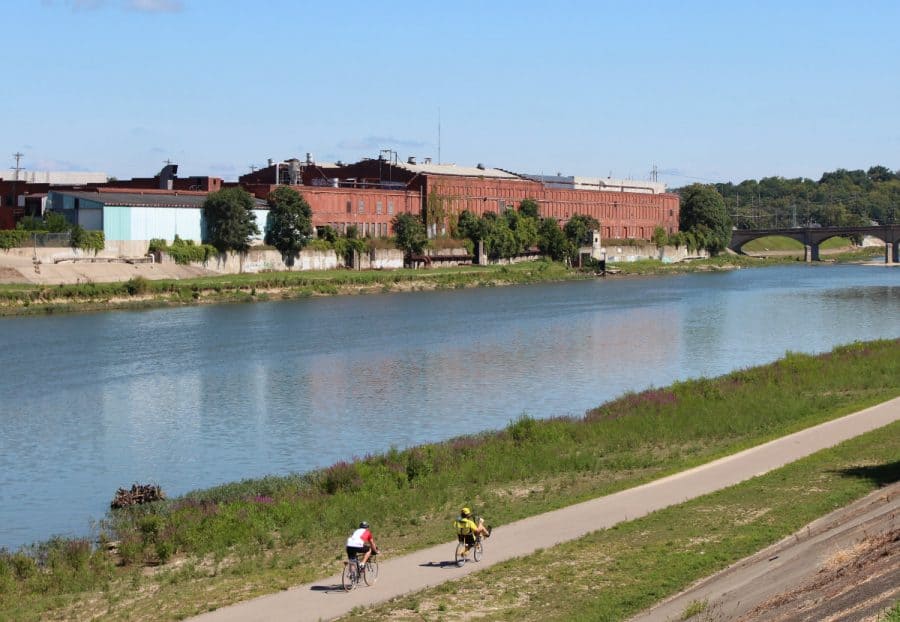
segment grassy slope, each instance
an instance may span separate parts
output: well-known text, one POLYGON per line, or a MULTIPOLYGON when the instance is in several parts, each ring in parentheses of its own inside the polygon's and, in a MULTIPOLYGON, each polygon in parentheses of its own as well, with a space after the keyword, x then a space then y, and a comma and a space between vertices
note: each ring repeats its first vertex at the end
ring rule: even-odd
POLYGON ((850 346, 822 356, 790 355, 776 364, 626 396, 589 412, 583 419, 519 420, 504 430, 376 456, 310 474, 241 482, 116 516, 114 535, 122 540, 117 551, 127 565, 114 568, 105 553, 81 554, 78 543, 61 543, 33 552, 52 561, 49 572, 40 572, 14 555, 0 556, 0 617, 84 619, 100 614, 109 619, 173 619, 335 573, 345 532, 364 516, 374 521, 380 541, 395 555, 444 541, 450 536, 448 525, 461 503, 470 503, 498 525, 642 483, 893 397, 900 395, 900 339, 850 346), (148 574, 144 563, 169 562, 148 574))
MULTIPOLYGON (((781 251, 793 251, 802 252, 804 247, 802 243, 794 239, 782 236, 769 236, 752 240, 743 245, 743 251, 748 252, 781 251)), ((851 246, 852 242, 846 238, 835 237, 824 241, 819 247, 824 250, 847 248, 851 246)))
MULTIPOLYGON (((802 528, 805 524, 861 497, 884 484, 900 480, 900 422, 887 426, 752 480, 529 556, 499 564, 466 579, 452 582, 347 616, 347 620, 471 620, 622 620, 802 528)), ((694 613, 703 611, 703 603, 696 603, 694 613)))

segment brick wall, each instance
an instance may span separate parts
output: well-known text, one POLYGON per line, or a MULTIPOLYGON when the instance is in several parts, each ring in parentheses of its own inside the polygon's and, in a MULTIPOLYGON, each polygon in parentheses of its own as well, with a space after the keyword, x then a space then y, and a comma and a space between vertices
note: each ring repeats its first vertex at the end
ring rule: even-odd
POLYGON ((674 194, 652 194, 549 188, 532 181, 429 175, 426 190, 431 205, 449 216, 468 210, 477 215, 490 211, 499 213, 506 206, 516 207, 523 199, 530 198, 539 204, 541 217, 554 217, 563 224, 576 213, 592 216, 601 223, 601 234, 604 239, 617 238, 651 239, 655 226, 663 226, 669 234, 678 231, 679 197, 674 194))
MULTIPOLYGON (((420 214, 421 208, 421 195, 419 191, 322 187, 308 186, 293 186, 305 199, 310 205, 312 212, 312 223, 314 227, 329 225, 343 233, 350 226, 355 226, 361 236, 379 237, 393 235, 391 222, 396 215, 402 213, 420 214)), ((259 198, 264 198, 277 186, 265 184, 244 185, 247 190, 259 198)))

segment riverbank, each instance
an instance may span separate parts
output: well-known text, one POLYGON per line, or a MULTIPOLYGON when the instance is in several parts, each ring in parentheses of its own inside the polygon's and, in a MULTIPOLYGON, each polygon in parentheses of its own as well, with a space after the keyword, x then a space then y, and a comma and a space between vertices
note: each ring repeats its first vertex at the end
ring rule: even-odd
MULTIPOLYGON (((371 270, 363 271, 337 270, 269 273, 153 279, 137 276, 122 282, 62 284, 58 285, 0 284, 0 316, 10 316, 187 306, 191 305, 285 300, 311 296, 350 295, 502 286, 590 279, 598 276, 592 273, 568 268, 559 263, 543 260, 510 265, 468 266, 418 270, 371 270)), ((777 258, 756 258, 734 255, 723 255, 718 257, 674 264, 655 261, 642 261, 611 264, 612 272, 608 278, 635 275, 659 275, 726 270, 793 263, 793 259, 777 258)))
POLYGON ((790 355, 779 363, 733 373, 714 380, 697 380, 626 396, 589 412, 584 418, 541 421, 524 418, 502 430, 380 455, 306 474, 236 483, 116 515, 102 528, 104 541, 116 540, 116 545, 93 552, 85 541, 52 542, 3 559, 0 570, 1 617, 87 619, 98 614, 109 618, 174 619, 333 574, 342 554, 341 543, 348 528, 365 516, 375 524, 380 544, 394 555, 446 541, 449 523, 462 501, 471 503, 498 525, 646 482, 899 395, 900 340, 850 345, 823 356, 790 355), (29 559, 52 560, 41 570, 29 559))

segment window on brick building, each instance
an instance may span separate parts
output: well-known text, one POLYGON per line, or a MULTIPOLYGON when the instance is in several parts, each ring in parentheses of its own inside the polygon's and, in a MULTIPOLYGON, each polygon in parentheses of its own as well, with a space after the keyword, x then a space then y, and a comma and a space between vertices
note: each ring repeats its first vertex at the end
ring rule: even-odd
POLYGON ((380 215, 381 213, 382 215, 382 201, 378 200, 377 202, 376 200, 376 214, 380 215))
POLYGON ((388 215, 393 215, 394 211, 394 207, 393 202, 392 200, 388 200, 387 205, 388 215))
POLYGON ((348 200, 346 203, 346 213, 348 214, 352 213, 352 202, 348 200))
POLYGON ((365 212, 365 201, 361 199, 358 203, 358 213, 360 214, 364 214, 365 212))

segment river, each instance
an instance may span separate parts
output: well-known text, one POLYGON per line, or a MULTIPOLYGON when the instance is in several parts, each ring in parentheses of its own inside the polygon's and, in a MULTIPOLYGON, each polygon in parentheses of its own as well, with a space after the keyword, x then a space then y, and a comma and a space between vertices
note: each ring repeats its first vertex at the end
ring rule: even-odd
POLYGON ((788 351, 819 352, 856 340, 900 337, 900 270, 881 266, 796 265, 725 272, 430 292, 302 299, 293 301, 0 319, 0 547, 13 548, 54 535, 88 535, 93 521, 103 517, 116 489, 137 482, 159 484, 171 496, 229 481, 307 470, 368 453, 500 427, 520 416, 577 415, 625 392, 772 361, 788 351))

